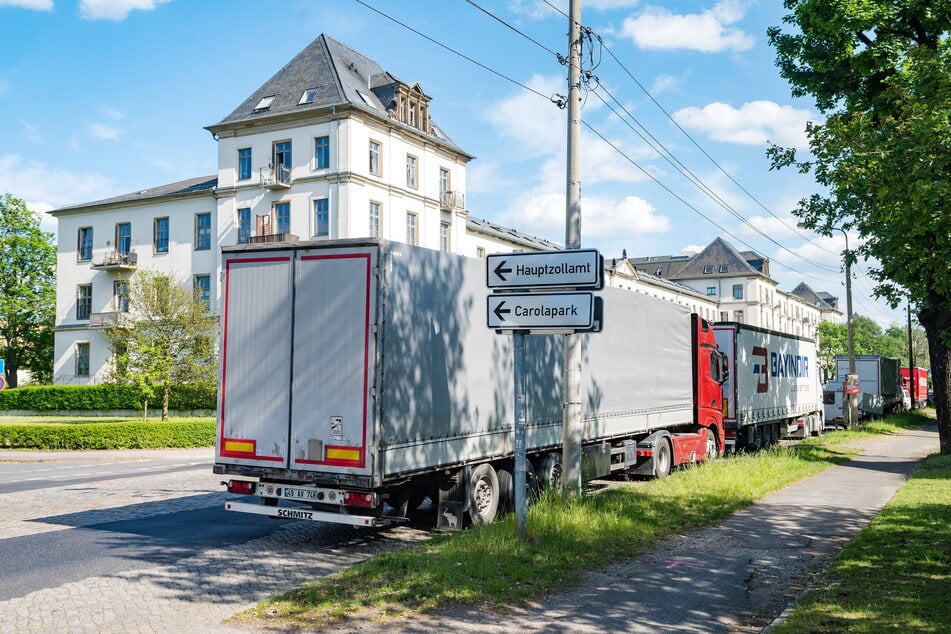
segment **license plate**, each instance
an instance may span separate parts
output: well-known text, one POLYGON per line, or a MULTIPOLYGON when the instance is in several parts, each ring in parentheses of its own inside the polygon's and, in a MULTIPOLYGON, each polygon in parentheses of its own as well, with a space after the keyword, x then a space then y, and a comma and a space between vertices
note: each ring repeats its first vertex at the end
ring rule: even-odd
POLYGON ((311 501, 318 501, 318 491, 315 489, 285 487, 283 490, 284 498, 311 501))

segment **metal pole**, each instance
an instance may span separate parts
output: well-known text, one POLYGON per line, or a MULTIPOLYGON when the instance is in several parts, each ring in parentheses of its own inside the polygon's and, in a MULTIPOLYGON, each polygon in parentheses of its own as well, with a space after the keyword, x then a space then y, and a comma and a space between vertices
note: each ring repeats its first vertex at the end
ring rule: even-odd
MULTIPOLYGON (((567 102, 567 155, 566 200, 566 249, 581 249, 581 218, 579 152, 581 113, 580 91, 581 73, 581 17, 580 0, 569 0, 569 86, 567 102)), ((581 492, 581 401, 580 397, 581 363, 580 336, 574 334, 565 336, 564 347, 563 392, 563 472, 562 485, 565 491, 577 494, 581 492)))
MULTIPOLYGON (((854 328, 852 302, 851 279, 851 256, 848 244, 848 235, 844 229, 839 229, 845 237, 846 247, 844 253, 846 284, 847 314, 848 353, 849 359, 849 374, 853 376, 856 372, 856 367, 854 341, 854 328)), ((848 395, 848 417, 846 423, 848 428, 857 427, 858 421, 857 396, 854 392, 848 395)))
POLYGON ((911 313, 910 308, 910 298, 907 304, 907 322, 909 362, 908 361, 909 371, 910 409, 916 409, 916 402, 915 398, 917 393, 916 386, 916 376, 914 370, 915 363, 913 346, 911 313))
POLYGON ((514 489, 514 496, 515 510, 518 534, 524 540, 527 535, 526 506, 526 471, 527 467, 526 450, 525 378, 524 365, 524 341, 525 335, 517 332, 513 335, 514 345, 514 410, 515 414, 514 433, 514 452, 515 458, 514 489))

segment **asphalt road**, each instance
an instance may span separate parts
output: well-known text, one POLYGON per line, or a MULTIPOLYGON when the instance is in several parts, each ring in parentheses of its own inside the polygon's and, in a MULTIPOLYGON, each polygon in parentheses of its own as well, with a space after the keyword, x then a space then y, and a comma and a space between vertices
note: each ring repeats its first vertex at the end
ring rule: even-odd
POLYGON ((226 493, 212 470, 211 449, 116 452, 0 452, 0 632, 185 632, 230 631, 221 620, 279 591, 294 588, 313 578, 332 573, 381 550, 401 547, 428 537, 411 529, 370 530, 320 523, 276 521, 264 517, 224 511, 224 501, 241 497, 226 493))

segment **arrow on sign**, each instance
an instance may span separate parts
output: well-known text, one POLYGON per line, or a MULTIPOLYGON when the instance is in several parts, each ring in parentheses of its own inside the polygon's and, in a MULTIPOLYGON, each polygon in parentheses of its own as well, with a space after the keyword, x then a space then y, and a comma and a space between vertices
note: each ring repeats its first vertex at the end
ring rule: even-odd
POLYGON ((493 312, 494 312, 496 316, 499 320, 504 320, 503 315, 511 313, 511 309, 504 309, 503 311, 503 306, 505 306, 505 301, 501 301, 498 305, 493 312))
POLYGON ((503 281, 506 281, 507 279, 503 274, 512 272, 512 268, 501 268, 506 264, 507 260, 502 260, 494 270, 497 277, 503 281))

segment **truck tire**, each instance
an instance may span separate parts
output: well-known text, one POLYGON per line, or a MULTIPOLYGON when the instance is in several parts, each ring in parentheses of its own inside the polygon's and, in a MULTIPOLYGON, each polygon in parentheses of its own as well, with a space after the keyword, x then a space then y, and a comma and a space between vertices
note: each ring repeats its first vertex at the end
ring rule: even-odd
POLYGON ((469 482, 469 515, 473 525, 489 524, 497 517, 500 500, 500 489, 498 476, 494 468, 490 464, 484 463, 473 468, 469 482))
POLYGON ((561 483, 563 470, 561 453, 557 452, 553 452, 546 455, 537 465, 535 471, 537 483, 540 489, 555 488, 559 487, 561 483))
POLYGON ((718 439, 715 428, 707 428, 707 434, 706 453, 705 460, 710 461, 719 457, 719 446, 718 439))
POLYGON ((672 452, 670 442, 665 438, 661 438, 656 443, 653 450, 654 472, 654 477, 660 479, 665 478, 670 474, 672 466, 672 452))
POLYGON ((514 497, 515 493, 514 484, 514 476, 510 467, 499 467, 496 471, 500 491, 499 502, 499 512, 505 512, 514 509, 514 497))

